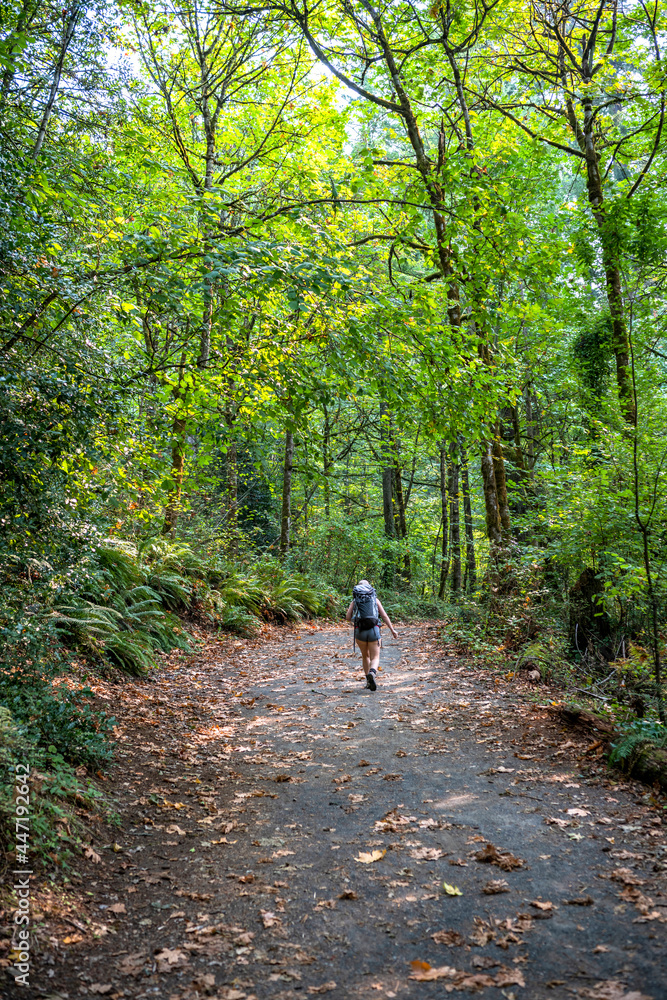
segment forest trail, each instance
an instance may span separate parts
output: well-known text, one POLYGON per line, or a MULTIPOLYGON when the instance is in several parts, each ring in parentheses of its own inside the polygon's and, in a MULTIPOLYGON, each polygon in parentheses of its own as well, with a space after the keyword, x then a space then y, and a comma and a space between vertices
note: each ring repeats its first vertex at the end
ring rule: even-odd
POLYGON ((96 843, 66 893, 42 891, 43 949, 29 988, 8 995, 60 998, 91 996, 193 1000, 289 1000, 323 994, 333 998, 433 998, 442 994, 533 999, 561 997, 664 1000, 667 908, 666 831, 643 790, 599 776, 583 776, 577 759, 591 740, 562 732, 547 712, 538 710, 511 684, 473 670, 437 643, 436 625, 398 626, 399 641, 385 640, 378 692, 367 691, 347 627, 308 625, 252 641, 223 637, 198 653, 173 655, 155 680, 97 687, 119 721, 119 757, 107 785, 117 800, 122 821, 112 844, 96 843), (447 895, 443 882, 462 895, 447 895))

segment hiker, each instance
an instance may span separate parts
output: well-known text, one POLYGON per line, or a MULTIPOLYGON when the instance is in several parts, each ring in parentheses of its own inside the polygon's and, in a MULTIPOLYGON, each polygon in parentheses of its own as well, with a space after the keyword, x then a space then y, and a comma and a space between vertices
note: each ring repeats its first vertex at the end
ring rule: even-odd
POLYGON ((380 629, 381 625, 380 618, 387 624, 394 638, 399 638, 372 585, 363 578, 353 589, 353 597, 346 614, 347 621, 354 624, 353 649, 356 642, 362 654, 362 663, 367 682, 366 687, 372 691, 376 690, 377 669, 379 664, 381 641, 380 629))

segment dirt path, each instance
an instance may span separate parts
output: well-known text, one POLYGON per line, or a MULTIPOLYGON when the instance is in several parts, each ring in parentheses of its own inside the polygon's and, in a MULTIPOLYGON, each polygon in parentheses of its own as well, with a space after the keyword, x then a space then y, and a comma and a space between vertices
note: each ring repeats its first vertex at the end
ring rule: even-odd
POLYGON ((399 642, 386 642, 378 692, 365 691, 346 628, 308 627, 253 644, 229 639, 210 645, 205 655, 177 659, 154 682, 99 689, 120 718, 120 756, 112 782, 122 819, 112 841, 93 845, 102 860, 84 859, 70 886, 41 893, 43 952, 29 990, 9 988, 8 996, 145 998, 243 1000, 288 1000, 325 993, 334 998, 435 998, 447 993, 532 1000, 570 996, 613 1000, 666 999, 667 851, 665 829, 647 791, 581 774, 576 758, 591 741, 564 734, 511 686, 472 671, 436 645, 435 627, 401 627, 399 642))

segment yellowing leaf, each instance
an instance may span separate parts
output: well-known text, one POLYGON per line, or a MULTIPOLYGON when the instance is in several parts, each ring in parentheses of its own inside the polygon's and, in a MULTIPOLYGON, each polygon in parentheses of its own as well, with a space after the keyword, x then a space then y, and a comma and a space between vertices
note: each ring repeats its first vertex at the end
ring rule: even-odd
POLYGON ((443 888, 446 894, 453 896, 463 896, 461 890, 457 887, 444 882, 443 884, 443 888))
POLYGON ((378 861, 386 854, 386 850, 374 850, 371 852, 361 852, 357 857, 356 855, 355 860, 361 863, 368 864, 378 861))

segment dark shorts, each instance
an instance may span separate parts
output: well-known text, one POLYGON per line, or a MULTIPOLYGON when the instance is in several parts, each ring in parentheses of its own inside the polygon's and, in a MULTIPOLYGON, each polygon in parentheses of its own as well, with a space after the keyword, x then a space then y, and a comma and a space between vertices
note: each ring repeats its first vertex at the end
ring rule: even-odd
POLYGON ((369 629, 361 629, 355 628, 355 637, 356 641, 363 641, 367 642, 378 641, 380 640, 380 626, 375 626, 369 629))

